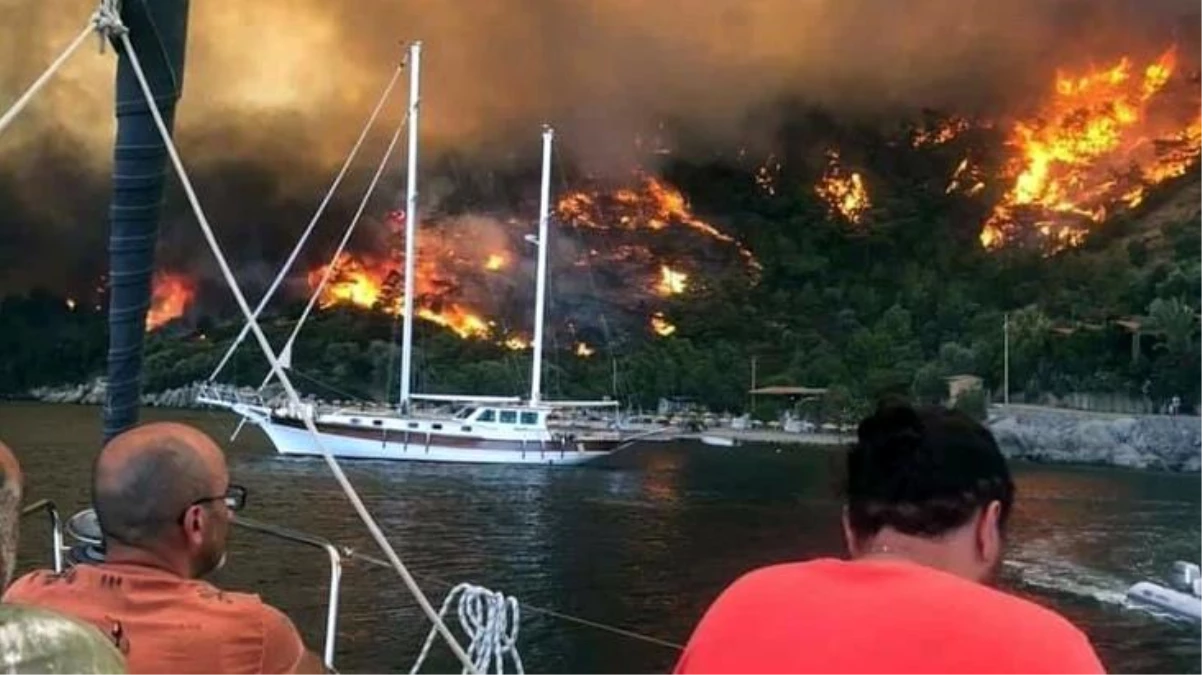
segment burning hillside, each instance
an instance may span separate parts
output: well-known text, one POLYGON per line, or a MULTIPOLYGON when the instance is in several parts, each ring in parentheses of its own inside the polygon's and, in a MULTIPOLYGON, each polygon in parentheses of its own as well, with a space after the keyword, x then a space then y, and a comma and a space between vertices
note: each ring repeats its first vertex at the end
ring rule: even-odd
MULTIPOLYGON (((683 193, 661 180, 639 173, 633 187, 570 192, 558 200, 553 221, 560 226, 552 243, 550 287, 553 301, 569 315, 549 319, 584 325, 596 324, 597 316, 577 317, 572 314, 574 307, 600 304, 614 312, 613 319, 645 324, 659 309, 660 299, 689 293, 692 279, 732 262, 753 273, 760 267, 751 252, 729 235, 694 215, 683 193)), ((528 348, 530 327, 526 318, 520 330, 506 324, 506 317, 529 316, 532 303, 534 247, 523 239, 534 227, 518 219, 480 216, 432 219, 420 229, 416 275, 416 316, 454 331, 459 337, 493 340, 511 349, 528 348)), ((403 290, 403 259, 361 252, 341 254, 318 298, 319 308, 351 305, 399 315, 403 290)), ((311 292, 317 289, 326 275, 325 265, 310 269, 305 278, 311 292)), ((395 213, 389 218, 394 238, 404 217, 395 213)), ((593 354, 592 348, 583 343, 575 351, 581 358, 593 354)), ((672 331, 655 328, 655 334, 670 335, 672 331)))
POLYGON ((1009 186, 981 231, 981 242, 990 249, 1030 235, 1044 239, 1052 250, 1080 244, 1090 229, 1116 211, 1137 206, 1143 199, 1148 186, 1182 174, 1198 159, 1201 126, 1196 80, 1176 74, 1176 50, 1171 48, 1142 67, 1126 56, 1111 65, 1080 75, 1059 73, 1044 108, 1032 117, 1014 122, 1008 143, 1013 152, 1002 177, 1009 186))

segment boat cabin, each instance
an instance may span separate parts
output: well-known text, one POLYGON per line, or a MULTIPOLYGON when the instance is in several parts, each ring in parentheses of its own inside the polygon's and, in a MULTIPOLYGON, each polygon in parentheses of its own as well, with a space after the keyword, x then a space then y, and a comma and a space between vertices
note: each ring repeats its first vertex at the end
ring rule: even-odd
POLYGON ((488 406, 468 406, 458 411, 455 415, 456 419, 475 424, 485 424, 496 425, 518 429, 541 429, 546 427, 547 410, 534 409, 522 407, 488 406))

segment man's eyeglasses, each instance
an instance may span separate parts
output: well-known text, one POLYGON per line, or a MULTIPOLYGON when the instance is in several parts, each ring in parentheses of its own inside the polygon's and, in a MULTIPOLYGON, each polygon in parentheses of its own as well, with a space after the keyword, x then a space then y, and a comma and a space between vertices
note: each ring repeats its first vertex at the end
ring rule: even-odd
MULTIPOLYGON (((224 501, 225 505, 232 511, 236 512, 241 510, 246 504, 248 493, 247 489, 242 486, 232 484, 228 486, 226 493, 222 495, 199 498, 190 503, 187 508, 216 501, 224 501)), ((181 523, 185 514, 181 514, 180 518, 181 523)))

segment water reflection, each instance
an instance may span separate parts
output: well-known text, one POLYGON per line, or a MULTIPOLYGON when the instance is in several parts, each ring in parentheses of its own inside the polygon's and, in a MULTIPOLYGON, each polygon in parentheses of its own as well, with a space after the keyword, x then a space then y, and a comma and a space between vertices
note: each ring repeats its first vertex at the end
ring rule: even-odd
MULTIPOLYGON (((764 564, 842 554, 834 486, 840 453, 755 446, 728 448, 652 444, 618 457, 606 468, 483 467, 351 462, 343 465, 370 509, 436 605, 452 582, 473 581, 518 596, 522 601, 681 642, 714 596, 741 573, 764 564)), ((1199 628, 1166 623, 1109 601, 1106 593, 1182 559, 1197 559, 1200 515, 1197 476, 1021 465, 1015 469, 1020 492, 1011 543, 1017 565, 1009 576, 1019 592, 1057 608, 1087 630, 1111 671, 1198 671, 1199 628)), ((249 516, 311 532, 374 554, 376 550, 321 460, 280 459, 256 431, 248 430, 228 448, 233 476, 251 489, 249 516)), ((88 474, 100 432, 97 409, 68 406, 0 406, 0 427, 25 464, 29 498, 54 497, 67 512, 87 503, 88 474)), ((428 626, 393 572, 353 563, 347 565, 338 664, 343 672, 403 670, 411 666, 428 626)), ((325 561, 304 549, 238 532, 219 584, 254 591, 291 614, 308 640, 319 645, 324 617, 325 561)), ((520 642, 530 672, 655 672, 671 668, 674 652, 528 611, 523 617, 520 642)), ((31 527, 22 541, 21 568, 46 564, 48 536, 31 527)), ((228 416, 154 411, 150 415, 197 422, 222 439, 233 427, 228 416)), ((431 670, 453 669, 451 658, 441 650, 428 665, 431 670)))

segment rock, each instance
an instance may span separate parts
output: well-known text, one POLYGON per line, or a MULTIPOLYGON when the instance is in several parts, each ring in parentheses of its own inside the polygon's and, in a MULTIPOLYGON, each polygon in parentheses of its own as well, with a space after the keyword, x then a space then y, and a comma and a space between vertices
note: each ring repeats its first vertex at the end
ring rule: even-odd
POLYGON ((1153 468, 1180 471, 1199 471, 1202 466, 1202 436, 1199 418, 1184 416, 1119 416, 1079 411, 1028 406, 997 406, 991 411, 989 425, 1005 455, 1034 461, 1102 464, 1135 468, 1153 468))

